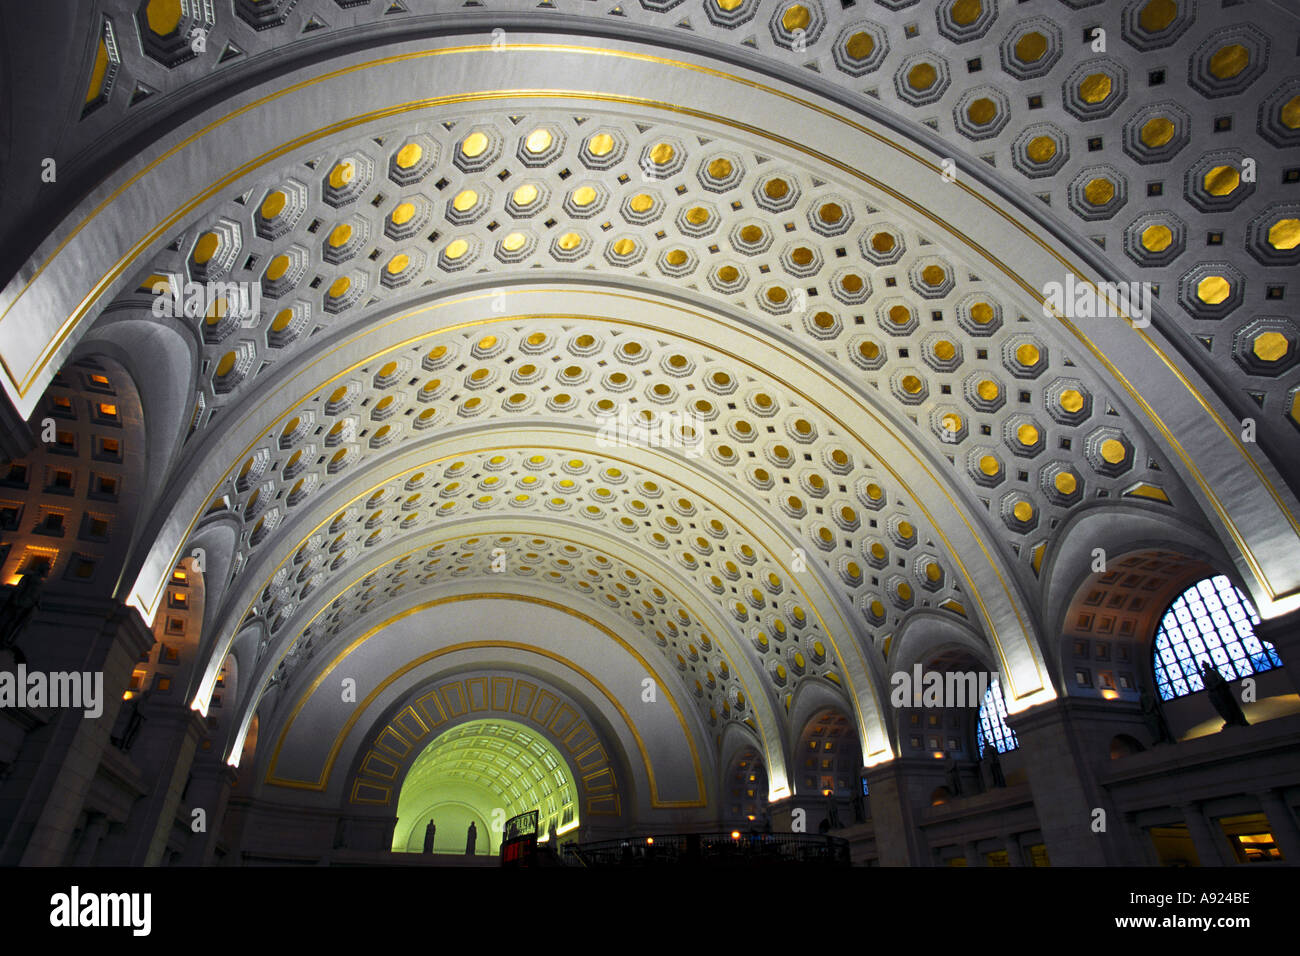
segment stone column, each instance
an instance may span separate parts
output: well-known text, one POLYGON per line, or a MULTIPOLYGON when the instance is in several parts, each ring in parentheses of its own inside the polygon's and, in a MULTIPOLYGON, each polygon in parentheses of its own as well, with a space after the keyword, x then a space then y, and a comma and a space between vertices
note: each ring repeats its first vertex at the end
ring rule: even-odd
POLYGON ((220 835, 232 789, 238 775, 235 769, 222 762, 219 754, 214 751, 200 751, 191 764, 188 789, 185 793, 185 806, 189 808, 204 807, 207 818, 207 833, 191 833, 179 861, 182 866, 199 866, 211 864, 218 839, 220 835))
POLYGON ((984 862, 982 857, 978 850, 978 846, 976 841, 967 841, 964 845, 964 854, 968 867, 978 867, 982 866, 984 862))
POLYGON ((1136 852, 1137 862, 1141 865, 1152 867, 1160 867, 1160 861, 1149 832, 1146 828, 1139 825, 1136 814, 1129 813, 1124 815, 1124 823, 1130 832, 1136 852))
POLYGON ((1221 850, 1222 838, 1217 838, 1213 831, 1216 827, 1206 819, 1199 803, 1188 803, 1181 806, 1188 829, 1202 867, 1214 867, 1235 864, 1235 859, 1225 859, 1225 848, 1221 850))
POLYGON ((82 709, 61 708, 49 711, 50 721, 29 733, 8 777, 0 788, 0 832, 5 833, 0 848, 0 866, 27 865, 59 865, 64 863, 89 789, 98 768, 132 672, 143 651, 152 646, 154 638, 137 611, 109 598, 89 596, 83 591, 51 587, 42 592, 39 610, 33 615, 18 642, 28 659, 28 671, 102 673, 102 713, 96 718, 85 717, 82 709))
POLYGON ((1300 829, 1282 791, 1278 789, 1269 789, 1258 794, 1262 809, 1266 815, 1274 838, 1283 855, 1284 861, 1289 865, 1300 866, 1300 829))
POLYGON ((1026 863, 1018 834, 1007 834, 1003 837, 1008 858, 1008 863, 1010 867, 1024 867, 1026 863))
POLYGON ((1095 866, 1128 864, 1132 853, 1121 822, 1108 795, 1096 781, 1096 765, 1099 753, 1108 755, 1108 743, 1114 727, 1101 723, 1100 718, 1111 716, 1110 703, 1061 698, 1009 716, 1009 724, 1019 740, 1042 833, 1052 861, 1058 865, 1095 866), (1093 831, 1094 810, 1099 809, 1106 812, 1106 831, 1093 831))
POLYGON ((792 795, 780 800, 770 803, 768 809, 774 833, 783 833, 800 832, 817 834, 820 822, 826 817, 825 798, 821 796, 792 795), (795 824, 798 817, 797 811, 802 811, 802 831, 795 831, 795 824))
POLYGON ((180 697, 159 700, 155 695, 139 704, 144 723, 130 751, 130 757, 153 786, 149 793, 135 803, 126 826, 106 843, 106 850, 118 864, 132 866, 159 866, 168 841, 198 742, 206 733, 205 720, 180 697))
POLYGON ((929 855, 925 852, 915 817, 915 795, 912 791, 908 769, 903 759, 899 758, 865 770, 868 783, 869 799, 879 861, 882 866, 920 866, 931 862, 929 855))
POLYGON ((97 849, 108 830, 109 822, 105 814, 93 813, 89 817, 82 833, 81 839, 72 863, 73 867, 88 867, 93 865, 97 849))

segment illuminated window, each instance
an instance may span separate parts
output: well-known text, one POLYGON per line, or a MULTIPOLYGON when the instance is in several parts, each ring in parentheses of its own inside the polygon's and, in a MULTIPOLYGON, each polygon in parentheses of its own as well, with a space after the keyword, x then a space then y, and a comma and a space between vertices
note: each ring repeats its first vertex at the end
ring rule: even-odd
POLYGON ((117 461, 121 461, 121 444, 120 439, 104 437, 96 437, 97 446, 96 457, 103 459, 117 461))
POLYGON ((1208 659, 1224 679, 1230 681, 1283 666, 1274 646, 1255 637, 1254 626, 1261 621, 1251 604, 1226 576, 1220 575, 1199 581, 1177 598, 1165 613, 1153 644, 1153 662, 1156 684, 1163 699, 1168 700, 1204 690, 1200 664, 1208 659))
POLYGON ((999 681, 995 676, 987 689, 979 712, 977 738, 977 746, 981 759, 984 754, 987 741, 991 739, 1000 754, 1018 748, 1018 741, 1006 721, 1007 712, 999 681))

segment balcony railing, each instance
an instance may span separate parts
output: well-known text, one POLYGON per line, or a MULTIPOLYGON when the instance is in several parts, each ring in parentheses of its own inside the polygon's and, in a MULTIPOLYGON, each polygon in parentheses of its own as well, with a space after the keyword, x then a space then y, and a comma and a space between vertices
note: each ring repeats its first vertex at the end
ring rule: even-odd
POLYGON ((726 833, 674 834, 600 841, 566 847, 566 863, 591 867, 700 865, 708 866, 820 865, 825 866, 850 866, 850 849, 848 841, 839 837, 816 834, 756 834, 735 831, 726 833))

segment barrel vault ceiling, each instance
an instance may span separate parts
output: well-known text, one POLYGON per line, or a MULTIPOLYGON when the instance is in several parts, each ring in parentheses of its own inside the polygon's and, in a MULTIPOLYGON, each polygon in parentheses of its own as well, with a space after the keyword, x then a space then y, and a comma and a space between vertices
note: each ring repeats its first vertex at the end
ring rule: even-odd
POLYGON ((81 3, 76 20, 51 26, 33 12, 5 14, 11 62, 10 128, 42 108, 58 118, 12 140, 2 170, 9 219, 0 325, 10 398, 26 415, 60 359, 128 328, 156 326, 182 341, 190 366, 151 373, 178 378, 184 420, 128 568, 133 602, 152 615, 171 567, 197 543, 221 542, 223 581, 208 583, 202 664, 189 693, 205 709, 226 655, 237 648, 242 676, 231 752, 260 704, 298 698, 326 653, 398 605, 445 594, 529 593, 615 617, 717 741, 730 723, 777 747, 801 686, 821 686, 858 718, 867 763, 895 754, 885 707, 891 641, 912 626, 956 636, 1004 674, 1013 711, 1057 695, 1039 579, 1075 518, 1101 509, 1158 514, 1214 537, 1263 610, 1288 608, 1297 584, 1277 568, 1295 565, 1299 334, 1291 305, 1300 257, 1300 20, 1265 2, 1012 0, 683 0, 425 3, 265 0, 81 3), (1125 366, 1127 319, 1045 319, 1041 281, 1025 279, 1035 256, 1094 277, 1152 283, 1151 379, 1125 366), (261 311, 249 317, 222 299, 193 315, 155 316, 156 290, 173 282, 255 284, 261 311), (985 243, 962 223, 971 196, 1010 224, 985 243), (58 160, 59 178, 42 194, 19 185, 44 156, 58 160), (56 40, 77 51, 57 77, 37 56, 56 40), (90 240, 117 244, 103 264, 71 259, 90 240), (51 334, 19 342, 15 324, 35 314, 51 334), (1241 474, 1240 501, 1213 489, 1241 474), (1253 419, 1256 442, 1239 440, 1241 419, 1253 419))

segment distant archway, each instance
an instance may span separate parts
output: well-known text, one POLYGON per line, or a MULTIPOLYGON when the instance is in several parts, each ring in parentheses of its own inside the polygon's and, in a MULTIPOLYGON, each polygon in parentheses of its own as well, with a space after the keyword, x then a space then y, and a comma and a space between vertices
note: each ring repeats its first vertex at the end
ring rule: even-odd
POLYGON ((468 825, 473 822, 476 829, 475 855, 489 855, 499 847, 501 824, 512 816, 538 809, 540 834, 545 837, 553 827, 559 835, 579 827, 578 789, 570 769, 555 747, 538 732, 514 721, 489 719, 466 722, 442 733, 415 758, 403 782, 397 804, 398 821, 393 838, 393 851, 422 852, 427 822, 435 822, 434 852, 465 853, 468 825))

